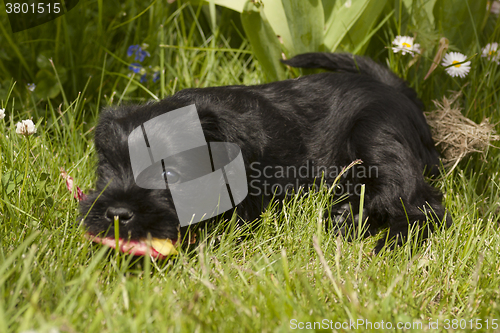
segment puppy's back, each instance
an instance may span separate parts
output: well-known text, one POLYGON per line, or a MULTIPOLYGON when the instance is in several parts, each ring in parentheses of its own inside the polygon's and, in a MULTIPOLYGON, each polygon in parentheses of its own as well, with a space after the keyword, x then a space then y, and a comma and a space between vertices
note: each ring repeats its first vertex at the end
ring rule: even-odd
POLYGON ((340 72, 355 73, 370 76, 378 81, 394 88, 408 97, 421 109, 423 109, 423 104, 418 98, 416 93, 412 88, 408 87, 407 83, 387 68, 366 57, 359 56, 355 56, 349 53, 326 53, 316 52, 314 53, 307 53, 298 55, 288 60, 282 60, 283 63, 292 67, 305 68, 320 68, 340 72))

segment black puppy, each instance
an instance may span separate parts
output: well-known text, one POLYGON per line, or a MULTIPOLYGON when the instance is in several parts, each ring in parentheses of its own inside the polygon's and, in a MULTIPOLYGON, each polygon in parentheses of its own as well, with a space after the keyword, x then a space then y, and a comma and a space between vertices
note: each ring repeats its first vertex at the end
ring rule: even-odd
MULTIPOLYGON (((101 235, 100 240, 111 240, 114 234, 114 216, 118 216, 120 223, 119 233, 121 239, 132 240, 137 247, 150 234, 152 238, 178 240, 179 222, 169 189, 145 189, 137 186, 133 176, 127 138, 133 130, 154 117, 192 104, 196 106, 206 142, 233 142, 241 148, 249 186, 249 195, 237 207, 237 214, 245 221, 257 219, 274 195, 277 199, 322 180, 328 185, 332 184, 342 168, 359 159, 363 163, 355 166, 342 176, 339 189, 348 194, 354 212, 358 211, 360 185, 365 183, 365 210, 371 232, 385 226, 389 227, 388 236, 381 239, 376 248, 378 252, 384 247, 386 238, 397 239, 397 243, 404 241, 410 227, 424 225, 429 219, 433 221, 422 232, 425 238, 431 225, 439 225, 445 218, 445 210, 441 203, 442 195, 425 181, 424 173, 432 177, 438 174, 439 156, 435 149, 431 134, 422 112, 422 105, 415 93, 405 82, 387 69, 366 58, 345 54, 311 53, 298 56, 283 62, 289 66, 307 68, 323 68, 336 72, 317 74, 258 86, 231 86, 183 90, 162 101, 139 106, 127 106, 109 109, 102 114, 95 133, 95 146, 99 156, 97 188, 81 204, 81 214, 85 217, 84 224, 91 235, 101 235)), ((333 221, 344 222, 336 228, 343 233, 354 225, 352 216, 342 211, 350 209, 344 205, 340 210, 337 206, 332 209, 333 221)), ((167 167, 171 179, 182 182, 184 170, 167 167)), ((444 223, 451 225, 451 220, 448 216, 444 223)))

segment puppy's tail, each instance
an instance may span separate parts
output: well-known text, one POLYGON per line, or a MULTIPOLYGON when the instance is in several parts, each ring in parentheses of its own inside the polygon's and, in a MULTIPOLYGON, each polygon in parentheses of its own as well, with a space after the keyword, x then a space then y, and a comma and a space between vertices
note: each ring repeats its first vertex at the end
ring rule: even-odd
POLYGON ((282 60, 283 63, 292 67, 307 68, 320 68, 334 71, 352 73, 357 73, 369 76, 381 82, 394 88, 402 93, 412 100, 416 105, 422 109, 422 103, 418 98, 416 92, 408 86, 406 82, 387 68, 366 57, 357 56, 347 53, 318 53, 307 53, 298 55, 288 60, 282 60))

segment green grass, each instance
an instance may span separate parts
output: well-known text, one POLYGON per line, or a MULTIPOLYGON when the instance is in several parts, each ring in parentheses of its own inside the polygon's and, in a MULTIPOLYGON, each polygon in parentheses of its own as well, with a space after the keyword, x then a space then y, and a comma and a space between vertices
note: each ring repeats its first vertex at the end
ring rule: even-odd
MULTIPOLYGON (((158 262, 122 255, 88 242, 78 224, 78 203, 67 190, 59 171, 62 167, 74 178, 75 184, 86 191, 94 186, 96 157, 92 141, 93 131, 100 107, 166 97, 183 88, 233 84, 258 84, 266 79, 230 11, 220 11, 219 22, 224 22, 212 34, 206 10, 199 7, 155 3, 139 17, 134 18, 146 8, 129 1, 123 2, 83 1, 79 11, 50 24, 19 33, 14 44, 7 43, 8 27, 3 13, 0 40, 5 47, 0 53, 0 107, 6 109, 6 118, 0 121, 0 332, 19 332, 33 329, 39 332, 173 332, 292 331, 291 319, 299 322, 364 320, 372 322, 422 322, 424 329, 429 322, 439 320, 439 331, 445 331, 446 320, 466 320, 467 328, 452 331, 471 331, 471 320, 481 320, 483 331, 499 331, 491 327, 492 319, 500 320, 500 233, 499 229, 500 151, 491 147, 485 155, 475 154, 465 160, 449 175, 436 182, 436 186, 446 192, 444 200, 455 222, 450 229, 436 231, 424 245, 416 249, 414 234, 405 246, 376 256, 371 253, 377 238, 347 242, 324 232, 321 217, 331 200, 325 191, 291 199, 280 213, 272 206, 263 214, 260 228, 252 231, 238 228, 229 220, 199 236, 197 245, 182 249, 175 260, 158 262), (159 81, 141 84, 129 74, 126 50, 129 45, 147 43, 152 56, 144 61, 146 65, 158 66, 163 75, 159 81), (15 134, 15 123, 30 116, 37 124, 37 134, 27 138, 15 134), (50 99, 30 92, 24 86, 31 82, 55 85, 59 92, 50 99), (53 59, 56 71, 42 59, 37 63, 36 59, 45 53, 53 59), (126 15, 116 14, 118 6, 126 15)), ((480 122, 487 115, 495 124, 500 120, 499 85, 500 70, 478 55, 473 60, 472 69, 466 79, 451 79, 439 68, 428 81, 423 81, 430 60, 426 57, 419 66, 405 67, 410 59, 376 47, 381 39, 387 47, 396 31, 389 22, 374 39, 366 54, 383 61, 390 56, 389 65, 409 81, 430 108, 432 99, 439 99, 450 90, 462 90, 461 106, 470 118, 480 122)), ((487 38, 483 36, 467 51, 470 56, 487 42, 499 37, 498 19, 487 38)), ((360 326, 355 331, 381 331, 360 326)), ((418 327, 405 332, 419 332, 418 327)))

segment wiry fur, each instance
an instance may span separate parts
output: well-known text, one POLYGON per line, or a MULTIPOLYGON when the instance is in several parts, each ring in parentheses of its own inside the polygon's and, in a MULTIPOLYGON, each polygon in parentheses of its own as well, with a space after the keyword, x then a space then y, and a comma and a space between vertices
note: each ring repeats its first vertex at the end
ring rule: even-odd
MULTIPOLYGON (((195 103, 207 141, 234 142, 241 148, 249 182, 262 185, 263 179, 272 184, 295 184, 297 179, 277 177, 264 179, 262 173, 265 166, 345 166, 360 158, 365 169, 371 166, 378 170, 376 176, 358 178, 356 169, 341 181, 366 184, 365 205, 370 231, 389 226, 389 238, 399 237, 400 243, 412 225, 422 226, 429 211, 435 223, 444 219, 445 211, 441 203, 441 194, 426 182, 423 175, 425 169, 430 176, 438 174, 439 155, 436 151, 416 93, 401 79, 385 68, 366 58, 343 54, 312 53, 297 56, 284 62, 292 67, 325 68, 336 72, 322 73, 258 86, 231 86, 183 90, 157 103, 108 109, 102 114, 95 133, 95 144, 99 158, 97 187, 81 205, 81 214, 86 216, 85 225, 90 233, 97 234, 108 230, 110 235, 114 234, 111 215, 117 212, 131 218, 120 226, 120 237, 143 238, 149 233, 156 238, 177 238, 178 221, 169 190, 147 190, 136 186, 132 174, 127 139, 132 130, 146 121, 166 112, 195 103)), ((246 220, 257 219, 271 199, 270 195, 253 195, 250 188, 250 194, 237 208, 237 214, 246 220)), ((315 182, 311 174, 298 180, 304 186, 315 182)), ((356 210, 360 199, 352 192, 349 200, 356 210)), ((325 182, 330 185, 335 178, 325 173, 325 182)), ((385 241, 384 237, 375 249, 380 251, 385 241)), ((343 214, 335 206, 332 214, 343 214)), ((344 221, 350 226, 352 217, 344 221)), ((452 223, 448 217, 446 224, 452 223)))

